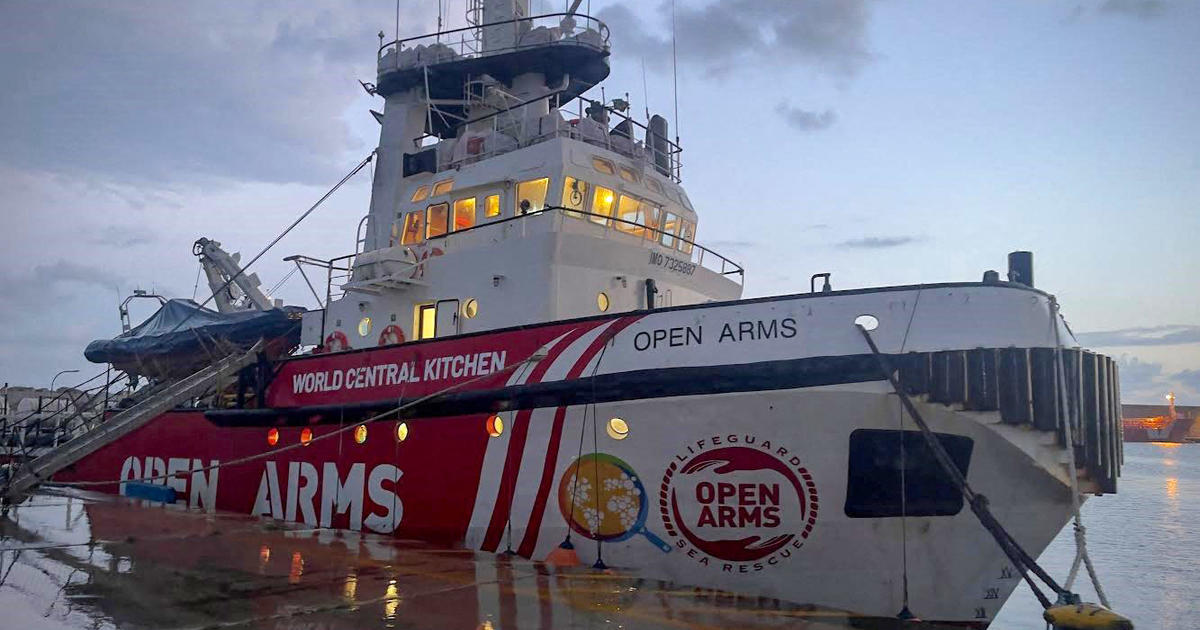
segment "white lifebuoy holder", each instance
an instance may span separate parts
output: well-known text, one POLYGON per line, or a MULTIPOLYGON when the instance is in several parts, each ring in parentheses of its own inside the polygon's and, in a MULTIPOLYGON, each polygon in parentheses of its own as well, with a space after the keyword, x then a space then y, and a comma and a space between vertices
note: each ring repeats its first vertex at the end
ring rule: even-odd
POLYGON ((395 324, 390 324, 383 329, 378 339, 378 346, 394 345, 404 343, 405 337, 401 328, 395 324))
POLYGON ((341 331, 335 330, 325 338, 324 345, 326 352, 336 352, 349 349, 350 345, 347 336, 341 331))

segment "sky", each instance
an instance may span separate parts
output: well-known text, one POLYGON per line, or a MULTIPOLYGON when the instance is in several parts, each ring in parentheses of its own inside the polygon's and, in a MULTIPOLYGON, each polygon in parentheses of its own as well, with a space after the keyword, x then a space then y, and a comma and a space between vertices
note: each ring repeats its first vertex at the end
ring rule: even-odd
MULTIPOLYGON (((1200 404, 1200 73, 1200 3, 1184 0, 1017 1, 968 4, 950 0, 676 0, 674 14, 678 72, 672 73, 671 2, 585 0, 582 8, 612 28, 613 74, 604 85, 608 99, 627 93, 635 111, 662 112, 682 137, 685 186, 700 216, 698 240, 747 266, 747 297, 805 291, 810 274, 831 271, 835 288, 980 279, 985 269, 1004 270, 1007 251, 1033 250, 1037 285, 1056 295, 1082 344, 1119 359, 1125 402, 1157 402, 1174 390, 1181 404, 1200 404)), ((190 245, 203 235, 251 257, 373 149, 379 129, 368 109, 383 107, 357 81, 373 81, 378 33, 396 34, 394 0, 212 0, 202 3, 153 0, 0 0, 0 253, 0 382, 46 386, 58 370, 81 369, 58 380, 67 385, 101 370, 81 357, 87 342, 119 333, 118 303, 137 286, 173 296, 206 298, 190 245)), ((268 289, 286 277, 290 253, 329 257, 353 252, 356 226, 368 209, 370 172, 359 174, 253 268, 268 289)), ((409 36, 436 30, 438 1, 401 0, 400 35, 409 36)), ((303 281, 294 274, 273 295, 312 306, 303 281)), ((445 25, 461 26, 465 0, 441 0, 445 25)), ((536 12, 562 10, 561 0, 532 0, 536 12)), ((138 304, 133 319, 151 314, 150 304, 138 304)))

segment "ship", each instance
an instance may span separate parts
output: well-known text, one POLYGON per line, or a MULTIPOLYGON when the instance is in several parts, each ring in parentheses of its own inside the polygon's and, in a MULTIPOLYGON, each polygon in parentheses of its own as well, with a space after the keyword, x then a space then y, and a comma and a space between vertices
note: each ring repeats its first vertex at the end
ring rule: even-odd
POLYGON ((1126 404, 1122 406, 1123 422, 1123 439, 1127 442, 1156 442, 1179 443, 1196 441, 1197 437, 1194 429, 1200 408, 1195 407, 1179 406, 1175 404, 1176 398, 1174 392, 1166 394, 1167 406, 1126 404))
MULTIPOLYGON (((1036 558, 1072 517, 1074 497, 1116 492, 1122 457, 1117 369, 1112 359, 1080 348, 1051 294, 1035 286, 1031 253, 1013 252, 1006 276, 992 270, 971 281, 833 290, 830 274, 816 274, 794 294, 743 298, 744 267, 698 242, 699 212, 683 189, 680 140, 661 113, 638 120, 626 101, 602 96, 612 53, 607 25, 572 6, 566 12, 531 15, 528 0, 471 0, 466 27, 379 43, 376 81, 363 87, 383 101, 369 212, 358 222, 355 251, 334 259, 288 256, 317 277, 317 308, 291 314, 300 336, 222 344, 212 361, 183 377, 168 369, 176 343, 133 348, 146 355, 123 366, 150 383, 127 396, 128 405, 12 472, 6 497, 45 481, 135 497, 154 484, 188 506, 449 545, 541 563, 576 558, 585 567, 620 567, 650 579, 886 618, 907 611, 929 621, 986 628, 1024 573, 979 521, 945 460, 979 493, 1015 543, 1036 558)), ((245 276, 240 268, 214 280, 215 295, 245 276)))

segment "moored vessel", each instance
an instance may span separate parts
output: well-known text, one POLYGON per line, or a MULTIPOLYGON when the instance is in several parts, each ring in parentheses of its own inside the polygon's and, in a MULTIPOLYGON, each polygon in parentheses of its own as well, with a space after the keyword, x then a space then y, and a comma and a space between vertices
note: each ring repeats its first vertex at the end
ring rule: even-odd
MULTIPOLYGON (((1022 575, 979 522, 936 456, 943 451, 1021 546, 1037 556, 1073 514, 1073 493, 1114 493, 1121 462, 1119 397, 1114 362, 1078 347, 1052 296, 1034 287, 1031 254, 1014 253, 1005 282, 993 271, 983 281, 840 290, 814 275, 807 293, 742 300, 742 267, 697 242, 698 213, 682 188, 681 147, 662 115, 636 121, 623 101, 589 97, 608 74, 608 27, 574 11, 531 17, 527 1, 485 0, 472 3, 468 28, 384 43, 372 92, 385 100, 370 211, 358 225, 356 252, 333 260, 293 257, 326 277, 320 308, 302 313, 298 351, 288 358, 261 358, 262 345, 241 343, 196 373, 155 372, 156 389, 123 413, 30 465, 59 481, 121 492, 126 483, 146 480, 171 487, 191 506, 453 544, 541 561, 568 547, 586 564, 634 568, 648 577, 879 616, 910 610, 924 619, 986 627, 1022 575)), ((242 276, 239 268, 219 279, 216 294, 242 276)))

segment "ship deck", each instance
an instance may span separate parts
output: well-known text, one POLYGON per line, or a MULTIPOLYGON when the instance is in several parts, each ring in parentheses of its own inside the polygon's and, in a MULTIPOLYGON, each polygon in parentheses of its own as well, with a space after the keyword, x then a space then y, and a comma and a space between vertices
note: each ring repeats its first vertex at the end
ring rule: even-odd
POLYGON ((299 527, 240 515, 200 512, 87 492, 51 490, 38 494, 0 516, 0 609, 6 610, 4 626, 35 629, 82 628, 456 628, 485 630, 622 627, 647 628, 934 628, 939 626, 866 618, 836 611, 644 579, 620 570, 554 569, 516 557, 441 547, 373 535, 299 527))

